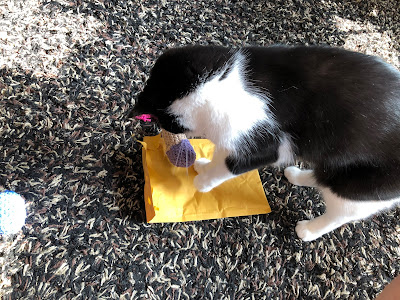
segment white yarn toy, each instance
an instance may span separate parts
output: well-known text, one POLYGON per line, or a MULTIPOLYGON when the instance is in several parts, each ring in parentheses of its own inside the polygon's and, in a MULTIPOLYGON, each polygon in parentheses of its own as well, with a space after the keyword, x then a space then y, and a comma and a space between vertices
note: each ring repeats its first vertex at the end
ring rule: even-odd
POLYGON ((13 234, 17 233, 22 227, 25 223, 26 215, 25 202, 23 198, 19 194, 15 192, 6 190, 6 191, 0 193, 0 235, 4 235, 13 234))

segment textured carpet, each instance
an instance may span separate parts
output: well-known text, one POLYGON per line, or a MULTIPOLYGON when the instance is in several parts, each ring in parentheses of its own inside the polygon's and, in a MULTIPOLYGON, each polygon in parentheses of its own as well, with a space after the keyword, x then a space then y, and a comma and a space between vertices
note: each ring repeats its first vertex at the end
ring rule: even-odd
POLYGON ((6 299, 373 299, 400 271, 400 237, 399 208, 364 221, 346 225, 314 242, 304 243, 295 236, 294 228, 296 221, 322 214, 325 206, 316 190, 291 186, 278 169, 265 168, 259 172, 273 212, 265 215, 173 224, 146 224, 143 199, 143 172, 141 164, 141 146, 135 141, 156 131, 126 118, 156 58, 166 48, 184 44, 265 45, 274 43, 297 44, 327 44, 379 55, 399 68, 400 42, 400 5, 398 0, 377 1, 302 1, 298 0, 252 1, 107 1, 84 1, 0 0, 0 190, 11 189, 23 195, 27 203, 28 216, 25 228, 18 234, 0 240, 1 295, 6 299))

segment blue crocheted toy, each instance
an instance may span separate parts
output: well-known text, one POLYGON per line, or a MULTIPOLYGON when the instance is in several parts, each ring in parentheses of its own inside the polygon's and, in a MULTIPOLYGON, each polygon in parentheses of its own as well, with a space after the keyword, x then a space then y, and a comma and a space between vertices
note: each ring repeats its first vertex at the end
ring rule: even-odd
POLYGON ((25 223, 26 215, 25 202, 23 198, 19 194, 15 192, 6 190, 6 191, 0 193, 0 235, 4 235, 13 234, 17 233, 22 227, 25 223))

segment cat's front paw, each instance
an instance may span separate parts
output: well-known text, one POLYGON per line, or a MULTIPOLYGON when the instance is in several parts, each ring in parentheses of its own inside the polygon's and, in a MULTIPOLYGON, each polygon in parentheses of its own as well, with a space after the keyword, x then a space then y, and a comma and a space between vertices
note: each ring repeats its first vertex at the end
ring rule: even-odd
POLYGON ((309 225, 310 225, 310 220, 302 220, 297 223, 295 230, 297 234, 298 237, 304 241, 312 241, 320 237, 320 235, 312 232, 309 225))
POLYGON ((214 187, 214 186, 212 183, 205 174, 201 174, 194 177, 194 185, 198 191, 203 193, 211 191, 214 187))
POLYGON ((201 159, 197 159, 194 163, 194 167, 195 171, 199 174, 201 174, 205 172, 207 167, 210 163, 210 160, 209 160, 205 158, 199 158, 201 159))

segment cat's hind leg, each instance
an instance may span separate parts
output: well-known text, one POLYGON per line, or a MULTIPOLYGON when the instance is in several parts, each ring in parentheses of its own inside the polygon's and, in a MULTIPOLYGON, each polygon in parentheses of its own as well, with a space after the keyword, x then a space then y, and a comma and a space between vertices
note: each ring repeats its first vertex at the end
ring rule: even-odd
POLYGON ((399 199, 395 199, 387 201, 360 201, 344 199, 336 195, 328 188, 322 188, 321 190, 323 198, 326 204, 326 210, 325 214, 310 220, 305 220, 297 222, 296 231, 297 235, 304 241, 312 241, 329 232, 347 223, 358 220, 364 219, 378 212, 389 208, 399 201, 399 199))
POLYGON ((400 201, 400 199, 396 199, 383 201, 373 200, 368 201, 362 200, 351 200, 340 197, 329 188, 318 185, 314 171, 310 170, 302 170, 293 166, 285 169, 284 173, 288 180, 293 184, 301 186, 317 187, 321 192, 326 205, 326 210, 325 214, 310 220, 305 220, 297 222, 296 231, 297 235, 304 241, 312 241, 329 232, 347 223, 358 220, 364 219, 378 212, 389 208, 400 201))
POLYGON ((313 187, 317 187, 317 183, 314 174, 313 170, 302 170, 299 168, 294 166, 290 166, 290 167, 285 168, 284 173, 285 177, 289 180, 289 182, 295 185, 302 186, 313 187))

